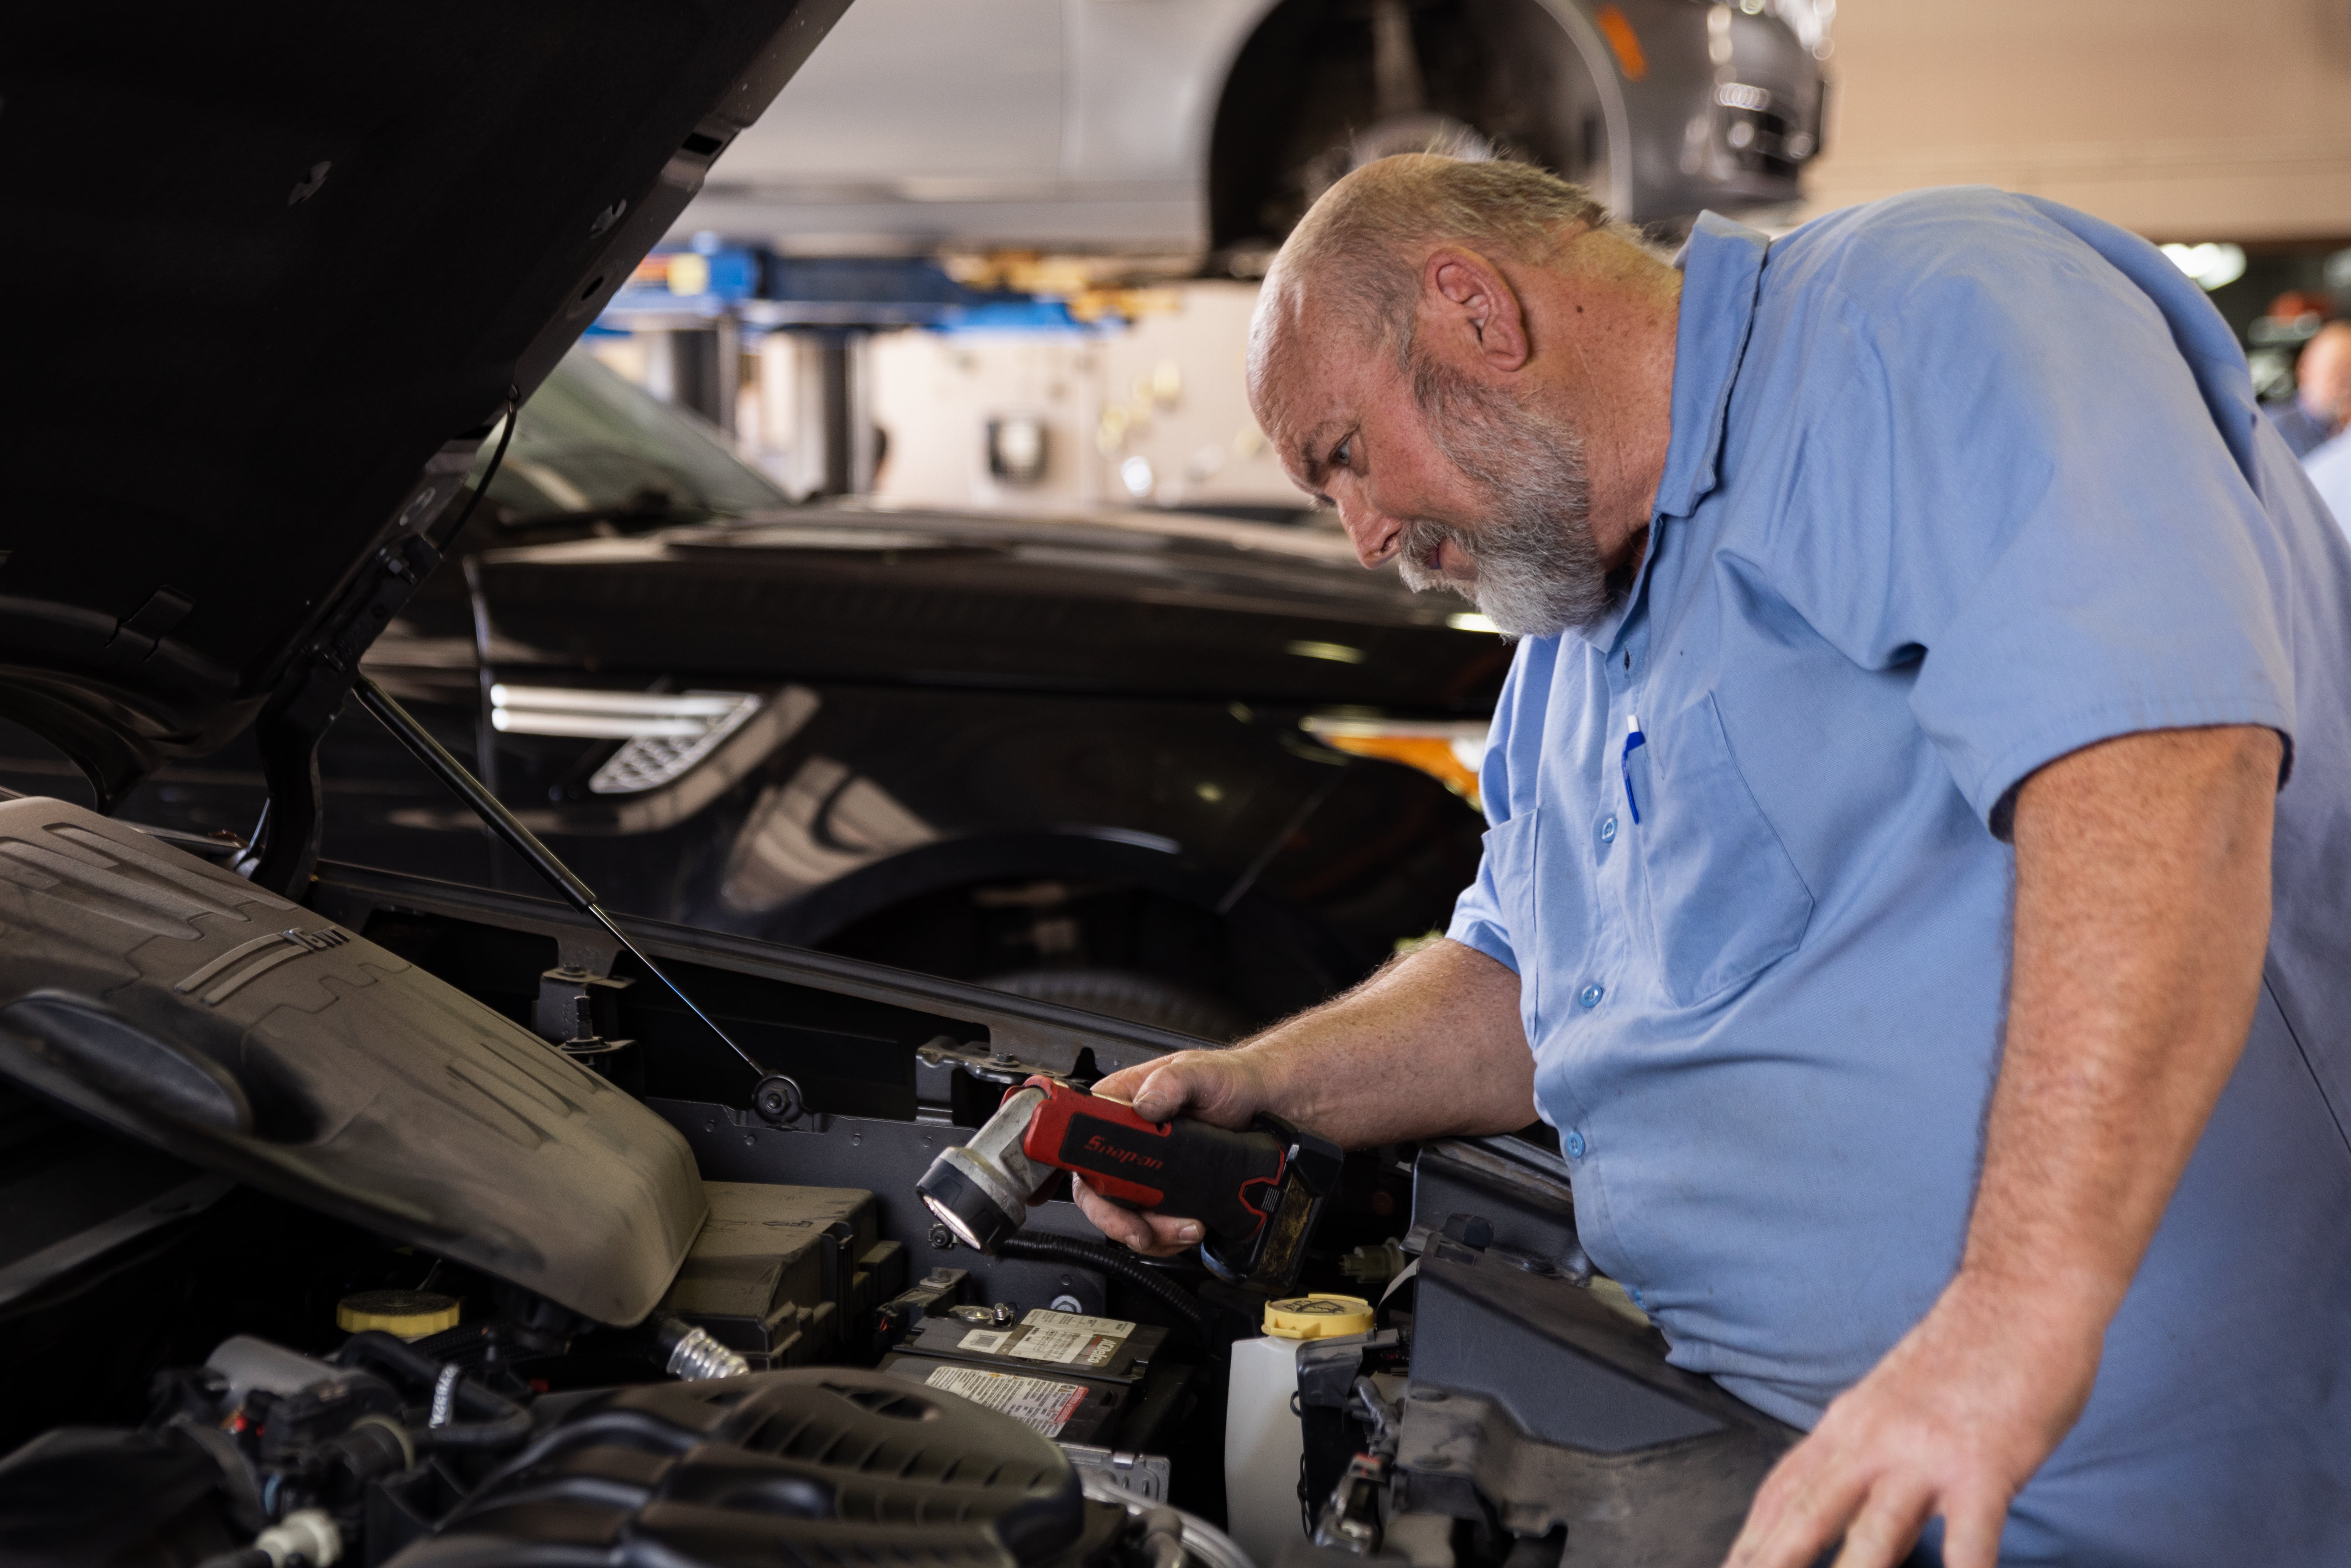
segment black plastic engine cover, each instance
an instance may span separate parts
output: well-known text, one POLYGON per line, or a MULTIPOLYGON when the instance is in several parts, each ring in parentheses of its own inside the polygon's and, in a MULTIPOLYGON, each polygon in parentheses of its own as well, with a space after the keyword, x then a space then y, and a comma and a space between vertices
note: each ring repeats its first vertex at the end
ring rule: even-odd
POLYGON ((70 1112, 209 1170, 508 1280, 602 1322, 635 1323, 660 1300, 705 1215, 705 1197, 689 1148, 669 1124, 512 1021, 365 939, 193 856, 66 802, 38 798, 0 802, 0 1074, 70 1112))
POLYGON ((1561 1568, 1640 1563, 1657 1568, 1717 1568, 1765 1474, 1801 1434, 1730 1396, 1710 1381, 1666 1364, 1667 1342, 1537 1256, 1503 1248, 1476 1249, 1437 1238, 1420 1261, 1410 1365, 1397 1456, 1400 1508, 1412 1513, 1493 1521, 1512 1536, 1542 1538, 1565 1526, 1561 1568))
POLYGON ((449 1568, 506 1563, 579 1561, 627 1568, 800 1564, 1017 1568, 1090 1562, 1113 1543, 1128 1522, 1124 1510, 1086 1500, 1072 1466, 1054 1444, 1009 1417, 878 1373, 837 1368, 801 1368, 713 1382, 649 1385, 592 1396, 574 1405, 442 1525, 438 1534, 399 1553, 387 1568, 449 1568))

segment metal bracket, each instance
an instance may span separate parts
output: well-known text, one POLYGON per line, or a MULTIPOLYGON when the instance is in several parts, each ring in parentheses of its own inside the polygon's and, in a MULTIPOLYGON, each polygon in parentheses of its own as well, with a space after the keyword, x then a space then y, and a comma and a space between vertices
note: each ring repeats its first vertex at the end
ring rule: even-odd
POLYGON ((1170 1460, 1167 1457, 1112 1450, 1104 1447, 1062 1442, 1061 1448, 1083 1480, 1090 1479, 1139 1501, 1155 1505, 1166 1503, 1170 1485, 1170 1460))

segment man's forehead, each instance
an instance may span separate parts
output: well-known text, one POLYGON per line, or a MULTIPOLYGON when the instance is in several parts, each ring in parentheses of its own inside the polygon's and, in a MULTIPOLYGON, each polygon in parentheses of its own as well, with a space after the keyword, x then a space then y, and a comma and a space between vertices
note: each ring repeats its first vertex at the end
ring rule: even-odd
POLYGON ((1369 373, 1376 352, 1324 314, 1292 308, 1261 340, 1251 390, 1260 421, 1285 467, 1304 483, 1312 477, 1332 447, 1357 420, 1369 390, 1369 373))
POLYGON ((1269 440, 1286 472, 1295 483, 1311 492, 1319 491, 1323 478, 1323 466, 1332 449, 1358 420, 1353 400, 1336 388, 1321 385, 1285 401, 1266 423, 1269 440))

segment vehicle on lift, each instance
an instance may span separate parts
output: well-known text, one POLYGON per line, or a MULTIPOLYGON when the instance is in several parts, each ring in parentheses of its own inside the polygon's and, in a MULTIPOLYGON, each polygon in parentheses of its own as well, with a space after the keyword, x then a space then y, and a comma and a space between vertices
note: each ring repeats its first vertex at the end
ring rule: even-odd
POLYGON ((1527 159, 1592 187, 1617 214, 1646 225, 1794 204, 1803 166, 1820 152, 1831 0, 1196 0, 1179 5, 1008 0, 977 7, 946 0, 861 0, 782 102, 747 132, 695 207, 694 225, 723 234, 783 236, 795 248, 858 256, 888 247, 1039 248, 1200 257, 1249 275, 1319 193, 1355 162, 1400 151, 1479 145, 1527 159))
MULTIPOLYGON (((1338 532, 1147 513, 1061 520, 791 508, 701 422, 667 407, 575 349, 533 396, 464 539, 371 647, 365 663, 621 909, 963 978, 1220 1040, 1323 999, 1443 922, 1476 867, 1475 768, 1509 650, 1492 632, 1458 628, 1459 601, 1412 595, 1390 570, 1364 572, 1338 532)), ((530 875, 371 723, 334 726, 319 750, 333 857, 494 886, 530 875)), ((231 758, 163 768, 125 808, 136 819, 193 832, 251 831, 263 800, 258 763, 231 758)))
MULTIPOLYGON (((740 0, 694 7, 467 5, 19 10, 0 21, 10 129, 0 151, 17 203, 53 220, 52 246, 0 259, 21 288, 36 266, 104 281, 201 234, 175 316, 30 320, 11 367, 43 396, 17 429, 58 459, 26 469, 0 521, 0 709, 82 769, 100 810, 33 794, 0 810, 0 1562, 43 1566, 672 1568, 915 1561, 1037 1568, 1249 1568, 1216 1531, 1228 1345, 1265 1311, 1266 1294, 1100 1246, 1050 1182, 1020 1229, 975 1252, 932 1221, 915 1183, 1032 1078, 1081 1086, 1190 1042, 1167 1031, 744 935, 622 917, 529 835, 361 664, 464 527, 468 474, 497 414, 532 392, 832 19, 816 0, 740 0), (319 744, 353 699, 536 867, 561 899, 322 861, 319 744), (214 757, 250 730, 268 789, 266 830, 252 852, 113 816, 166 761, 214 757), (104 394, 137 347, 150 446, 116 462, 123 410, 104 394)), ((1527 1143, 1499 1138, 1354 1153, 1317 1176, 1298 1285, 1366 1289, 1416 1256, 1376 1326, 1298 1355, 1302 1482, 1320 1562, 1506 1568, 1718 1562, 1757 1480, 1792 1434, 1683 1372, 1576 1246, 1566 1166, 1527 1143)), ((844 587, 893 635, 888 579, 844 587)))

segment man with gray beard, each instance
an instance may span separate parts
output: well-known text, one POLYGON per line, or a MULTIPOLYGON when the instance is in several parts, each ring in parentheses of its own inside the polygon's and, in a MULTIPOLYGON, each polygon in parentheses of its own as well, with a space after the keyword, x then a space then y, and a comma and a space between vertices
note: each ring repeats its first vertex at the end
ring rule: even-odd
MULTIPOLYGON (((1447 936, 1229 1052, 1186 1052, 1103 1081, 1148 1116, 1280 1114, 1354 1145, 1551 1123, 1572 1176, 1582 1244, 1667 1336, 1674 1361, 1809 1432, 1764 1485, 1729 1556, 1740 1568, 1802 1568, 1841 1540, 1840 1568, 1886 1568, 1918 1541, 1949 1565, 2351 1562, 2351 1252, 2339 1235, 2351 1189, 2351 550, 2255 406, 2242 358, 2217 312, 2151 246, 2057 204, 1982 190, 1924 192, 1828 215, 1776 242, 1708 214, 1671 267, 1610 226, 1584 193, 1525 166, 1411 156, 1358 170, 1309 212, 1268 277, 1251 338, 1250 397, 1300 485, 1335 507, 1363 560, 1462 591, 1519 643, 1481 779, 1491 831, 1447 936)), ((1150 1252, 1197 1240, 1192 1220, 1132 1213, 1080 1193, 1104 1233, 1150 1252)))
POLYGON ((1474 533, 1424 517, 1407 520, 1396 556, 1400 574, 1416 591, 1442 586, 1461 588, 1507 636, 1537 635, 1593 622, 1606 607, 1606 570, 1592 535, 1582 444, 1573 429, 1548 429, 1538 417, 1432 359, 1414 366, 1414 391, 1432 444, 1476 486, 1482 521, 1474 533), (1468 582, 1448 578, 1434 564, 1447 543, 1475 565, 1468 582))

